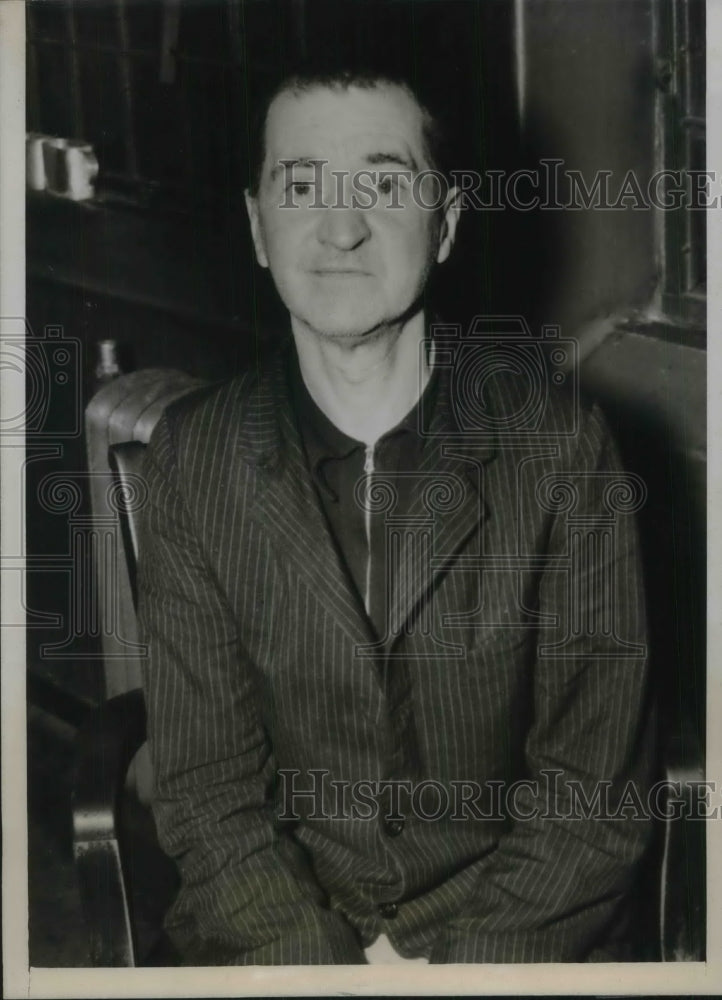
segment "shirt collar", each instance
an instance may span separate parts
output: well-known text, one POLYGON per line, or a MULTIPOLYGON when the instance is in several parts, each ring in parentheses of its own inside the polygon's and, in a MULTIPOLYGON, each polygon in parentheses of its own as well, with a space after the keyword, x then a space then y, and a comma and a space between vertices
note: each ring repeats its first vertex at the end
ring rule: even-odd
MULTIPOLYGON (((293 404, 313 475, 328 489, 325 479, 320 473, 320 466, 329 459, 343 460, 358 450, 365 450, 365 444, 341 431, 325 414, 313 399, 303 379, 295 346, 293 344, 289 354, 289 380, 293 404)), ((429 380, 420 398, 398 424, 379 438, 378 445, 400 434, 409 435, 409 447, 417 448, 420 455, 433 415, 438 392, 439 374, 438 369, 433 369, 429 380)))

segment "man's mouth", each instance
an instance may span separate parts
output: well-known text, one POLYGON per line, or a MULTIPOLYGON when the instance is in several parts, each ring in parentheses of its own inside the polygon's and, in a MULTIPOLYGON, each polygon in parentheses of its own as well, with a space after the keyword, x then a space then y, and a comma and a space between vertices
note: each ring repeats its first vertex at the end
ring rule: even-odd
POLYGON ((326 276, 356 276, 361 277, 370 276, 369 272, 360 269, 348 268, 314 268, 309 272, 315 275, 326 276))

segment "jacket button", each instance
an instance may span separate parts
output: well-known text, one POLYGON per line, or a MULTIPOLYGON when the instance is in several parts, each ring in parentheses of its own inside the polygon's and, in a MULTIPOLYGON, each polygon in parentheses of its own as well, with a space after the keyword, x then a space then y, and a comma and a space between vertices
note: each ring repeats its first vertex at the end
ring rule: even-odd
POLYGON ((405 820, 402 818, 397 818, 393 819, 385 820, 385 828, 386 832, 389 837, 398 837, 403 832, 405 825, 405 820))
POLYGON ((381 917, 388 920, 394 919, 397 915, 398 911, 398 905, 393 902, 386 902, 388 903, 383 903, 378 906, 378 911, 381 917))

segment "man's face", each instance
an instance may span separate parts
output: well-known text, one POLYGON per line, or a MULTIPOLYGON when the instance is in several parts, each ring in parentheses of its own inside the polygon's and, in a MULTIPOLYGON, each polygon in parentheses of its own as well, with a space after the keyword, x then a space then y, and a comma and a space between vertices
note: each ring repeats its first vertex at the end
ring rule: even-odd
POLYGON ((440 187, 434 177, 427 177, 414 198, 414 177, 431 167, 425 152, 422 111, 405 89, 381 83, 373 88, 332 89, 320 86, 300 93, 284 91, 271 103, 266 124, 266 153, 257 197, 246 196, 256 254, 260 265, 269 267, 279 293, 295 322, 323 337, 335 339, 357 339, 395 324, 415 308, 433 265, 449 256, 459 212, 452 191, 441 208, 426 208, 438 198, 440 187), (307 161, 327 161, 323 169, 307 161), (281 161, 293 161, 294 167, 281 165, 281 161))

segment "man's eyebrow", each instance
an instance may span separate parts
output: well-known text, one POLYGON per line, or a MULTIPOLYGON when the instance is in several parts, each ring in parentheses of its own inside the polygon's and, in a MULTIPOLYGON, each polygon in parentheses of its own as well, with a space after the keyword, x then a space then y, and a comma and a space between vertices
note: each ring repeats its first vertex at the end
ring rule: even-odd
POLYGON ((392 152, 381 151, 368 154, 365 158, 366 162, 371 165, 394 164, 405 167, 413 172, 417 172, 419 168, 415 159, 411 153, 406 156, 397 152, 392 152))
POLYGON ((271 181, 275 180, 279 173, 283 172, 285 173, 297 167, 304 167, 314 169, 316 164, 324 162, 312 157, 289 157, 278 161, 271 169, 270 174, 271 181))
MULTIPOLYGON (((372 166, 390 164, 401 166, 418 173, 419 168, 416 160, 412 154, 405 155, 398 152, 384 151, 379 151, 368 154, 364 158, 365 162, 372 166)), ((270 178, 273 182, 281 172, 287 173, 298 167, 313 169, 320 163, 325 162, 313 157, 286 157, 277 161, 270 171, 270 178)))

